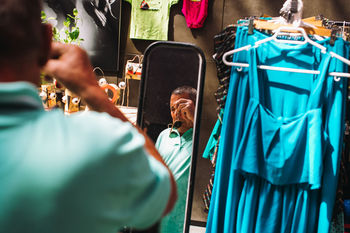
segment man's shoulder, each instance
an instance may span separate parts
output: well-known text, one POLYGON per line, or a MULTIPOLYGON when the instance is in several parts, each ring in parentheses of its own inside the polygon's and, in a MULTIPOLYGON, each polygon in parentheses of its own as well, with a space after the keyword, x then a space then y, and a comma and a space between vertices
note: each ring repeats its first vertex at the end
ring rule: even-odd
POLYGON ((54 123, 60 124, 64 127, 65 125, 73 128, 70 129, 75 129, 79 128, 82 130, 92 130, 101 131, 107 132, 112 130, 116 127, 126 127, 132 129, 132 125, 128 122, 124 122, 117 118, 111 117, 109 114, 105 113, 94 112, 94 111, 81 112, 66 116, 61 113, 57 111, 49 112, 44 118, 48 119, 54 123))
POLYGON ((61 142, 64 143, 70 140, 68 145, 73 145, 75 141, 81 146, 91 148, 96 151, 98 148, 101 152, 107 150, 112 150, 112 146, 114 147, 114 151, 122 153, 124 151, 135 150, 133 149, 143 147, 144 143, 144 139, 132 125, 130 122, 124 122, 119 119, 112 117, 106 113, 100 113, 91 111, 91 112, 78 113, 67 116, 56 112, 49 113, 38 123, 43 124, 39 127, 46 127, 49 133, 56 138, 57 143, 61 142))

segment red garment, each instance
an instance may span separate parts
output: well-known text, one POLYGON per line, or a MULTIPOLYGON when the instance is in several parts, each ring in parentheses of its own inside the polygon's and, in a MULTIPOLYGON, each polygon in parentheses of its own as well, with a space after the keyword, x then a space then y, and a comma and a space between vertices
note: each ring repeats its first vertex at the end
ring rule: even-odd
POLYGON ((202 27, 207 16, 208 6, 208 0, 183 0, 183 4, 182 13, 184 14, 187 24, 188 28, 198 28, 202 27))

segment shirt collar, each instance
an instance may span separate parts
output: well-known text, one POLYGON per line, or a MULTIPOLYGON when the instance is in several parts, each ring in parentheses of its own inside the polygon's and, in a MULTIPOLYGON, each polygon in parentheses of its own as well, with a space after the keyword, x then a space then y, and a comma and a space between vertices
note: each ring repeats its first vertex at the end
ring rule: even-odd
MULTIPOLYGON (((187 141, 187 140, 191 140, 193 135, 193 128, 192 128, 188 130, 181 136, 182 140, 183 139, 187 141)), ((174 129, 170 132, 169 137, 172 138, 180 137, 180 135, 178 131, 175 129, 174 129)))
POLYGON ((188 130, 182 135, 182 139, 183 138, 186 140, 191 140, 193 136, 193 128, 192 128, 188 130))
POLYGON ((19 81, 19 82, 0 83, 0 110, 22 111, 30 109, 32 110, 36 109, 37 110, 43 110, 42 99, 39 97, 37 88, 32 84, 28 82, 19 81))

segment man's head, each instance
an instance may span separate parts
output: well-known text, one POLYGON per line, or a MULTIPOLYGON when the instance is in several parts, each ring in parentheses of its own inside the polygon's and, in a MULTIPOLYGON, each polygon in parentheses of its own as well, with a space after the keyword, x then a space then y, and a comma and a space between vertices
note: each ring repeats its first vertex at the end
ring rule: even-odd
MULTIPOLYGON (((46 63, 50 47, 49 39, 51 39, 50 34, 50 27, 41 25, 41 0, 0 0, 0 71, 2 68, 2 74, 4 69, 9 67, 16 71, 20 65, 26 65, 34 68, 33 65, 40 67, 46 63), (29 66, 28 63, 34 63, 29 66)), ((0 81, 10 81, 11 77, 6 80, 6 77, 0 77, 0 81)), ((32 71, 22 70, 23 75, 32 71)))
POLYGON ((197 94, 196 89, 193 88, 188 86, 182 86, 177 88, 172 92, 170 102, 170 109, 173 122, 173 124, 178 121, 182 122, 181 123, 181 126, 177 128, 177 129, 181 135, 189 129, 193 127, 194 113, 196 100, 196 96, 197 94))

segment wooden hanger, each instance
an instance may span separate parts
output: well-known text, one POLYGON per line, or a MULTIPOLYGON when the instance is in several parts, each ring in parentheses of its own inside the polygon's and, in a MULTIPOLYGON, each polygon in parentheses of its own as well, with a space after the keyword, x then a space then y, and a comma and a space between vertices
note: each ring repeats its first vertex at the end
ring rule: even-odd
MULTIPOLYGON (((254 25, 256 29, 261 29, 273 31, 277 30, 280 27, 291 27, 289 28, 298 27, 298 28, 302 27, 307 34, 312 35, 326 36, 329 37, 331 36, 331 30, 323 28, 322 22, 315 17, 311 17, 303 20, 302 18, 303 8, 303 0, 286 0, 283 5, 279 12, 280 13, 280 17, 273 18, 272 20, 264 20, 258 19, 254 20, 254 25)), ((291 30, 292 33, 296 32, 295 30, 291 30)), ((289 31, 286 32, 289 33, 289 31)))
MULTIPOLYGON (((319 20, 315 17, 310 17, 302 20, 304 22, 312 25, 316 28, 304 27, 303 28, 307 34, 312 35, 316 35, 330 37, 331 35, 331 30, 327 29, 322 26, 322 20, 319 20)), ((293 27, 293 25, 289 24, 280 24, 272 22, 267 21, 269 20, 259 19, 255 19, 254 22, 254 28, 262 30, 269 30, 273 31, 278 29, 278 28, 282 26, 289 27, 293 27)), ((292 30, 288 32, 298 32, 292 30)))

